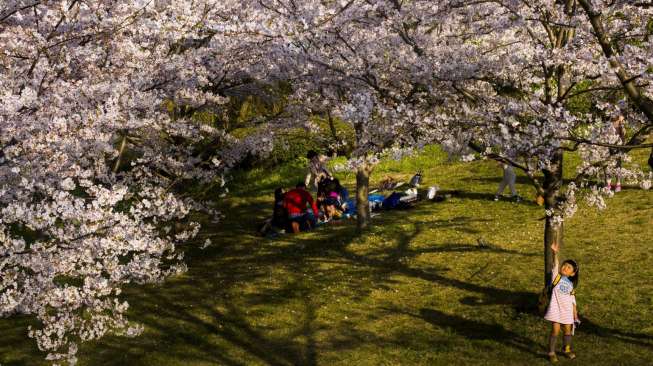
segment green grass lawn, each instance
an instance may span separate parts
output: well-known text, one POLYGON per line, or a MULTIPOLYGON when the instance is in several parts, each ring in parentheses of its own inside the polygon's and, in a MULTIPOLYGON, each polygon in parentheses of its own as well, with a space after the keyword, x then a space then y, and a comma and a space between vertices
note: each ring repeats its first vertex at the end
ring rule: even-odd
MULTIPOLYGON (((225 221, 206 225, 197 242, 209 237, 215 243, 206 250, 192 249, 187 252, 188 272, 159 285, 130 287, 125 291, 131 319, 145 325, 145 333, 138 338, 107 337, 81 346, 79 365, 529 365, 546 365, 544 344, 550 326, 532 311, 542 281, 543 209, 533 203, 533 190, 523 176, 518 176, 518 190, 526 199, 520 203, 491 200, 500 178, 501 171, 493 162, 451 163, 437 148, 428 148, 421 156, 382 164, 373 175, 373 183, 387 176, 408 180, 417 168, 423 170, 424 183, 461 193, 442 203, 422 202, 411 210, 387 212, 373 219, 373 228, 365 235, 357 238, 353 221, 327 226, 313 232, 271 240, 255 236, 256 223, 271 213, 272 190, 279 185, 291 186, 304 173, 298 165, 290 165, 271 171, 258 170, 238 177, 239 186, 224 203, 225 221), (491 244, 487 248, 476 245, 479 237, 491 244)), ((567 221, 562 258, 575 258, 580 264, 580 285, 576 293, 583 322, 573 340, 578 356, 575 365, 651 365, 653 358, 653 193, 629 187, 608 201, 608 209, 602 212, 582 205, 575 217, 567 221)), ((26 336, 29 318, 0 319, 0 365, 44 365, 43 356, 26 336)), ((351 189, 354 177, 341 175, 351 189)), ((635 161, 644 162, 645 151, 635 156, 635 161)))

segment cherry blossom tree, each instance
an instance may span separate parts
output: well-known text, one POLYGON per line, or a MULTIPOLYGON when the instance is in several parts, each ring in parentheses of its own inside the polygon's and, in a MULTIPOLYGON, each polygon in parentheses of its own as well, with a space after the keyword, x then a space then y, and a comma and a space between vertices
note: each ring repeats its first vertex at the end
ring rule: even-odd
POLYGON ((452 4, 450 16, 469 20, 456 22, 459 46, 466 51, 456 60, 474 71, 460 78, 456 87, 464 93, 463 109, 450 115, 456 122, 457 136, 468 136, 463 141, 485 156, 505 162, 523 170, 531 180, 538 194, 543 197, 546 214, 544 244, 546 282, 552 267, 550 244, 563 240, 563 221, 576 211, 576 195, 584 195, 589 203, 601 208, 605 206, 603 196, 613 194, 602 188, 602 175, 618 175, 636 182, 647 180, 639 167, 619 164, 628 161, 627 150, 651 146, 643 143, 653 128, 647 115, 650 73, 646 65, 651 56, 646 40, 649 15, 622 2, 604 3, 604 11, 612 14, 611 28, 619 31, 619 38, 613 40, 627 56, 629 71, 615 63, 613 55, 601 51, 606 47, 596 40, 590 23, 575 0, 556 2, 492 2, 482 3, 462 1, 452 4), (575 176, 567 186, 563 187, 563 162, 565 150, 578 151, 582 159, 575 176), (576 106, 580 97, 589 101, 590 107, 583 109, 576 106), (599 188, 591 182, 599 176, 599 188))
MULTIPOLYGON (((546 222, 544 233, 545 279, 551 268, 551 242, 562 242, 563 220, 576 212, 576 196, 586 196, 588 204, 605 207, 604 196, 611 193, 594 184, 598 176, 615 175, 647 184, 643 173, 635 166, 618 164, 628 160, 627 150, 651 146, 643 143, 652 130, 646 109, 650 85, 649 7, 624 1, 600 3, 612 30, 619 35, 612 42, 619 45, 623 58, 606 51, 612 45, 597 30, 595 17, 586 17, 576 1, 393 1, 353 1, 309 2, 277 1, 263 2, 273 15, 270 22, 277 25, 284 52, 277 57, 297 69, 298 99, 327 105, 355 126, 357 146, 352 160, 357 169, 358 201, 366 202, 366 187, 374 154, 390 146, 417 146, 426 141, 438 141, 447 149, 459 151, 471 148, 483 157, 508 163, 524 171, 545 203, 546 222), (578 151, 582 161, 569 185, 563 186, 563 163, 565 150, 578 151), (614 123, 624 117, 620 127, 614 123)), ((359 205, 359 227, 365 226, 366 205, 359 205)))
POLYGON ((436 141, 452 152, 471 148, 479 156, 508 163, 524 171, 545 203, 544 255, 546 273, 551 271, 550 243, 563 241, 563 220, 575 212, 577 195, 602 208, 607 192, 595 178, 607 174, 645 183, 646 176, 624 154, 632 149, 652 147, 645 143, 653 128, 650 5, 631 1, 575 0, 413 1, 385 0, 108 1, 56 1, 10 0, 0 10, 0 240, 0 315, 34 314, 43 325, 29 331, 50 360, 74 362, 78 342, 98 338, 110 331, 133 335, 140 330, 123 317, 128 305, 119 299, 121 286, 130 282, 156 282, 185 268, 178 248, 196 234, 200 225, 190 222, 180 229, 175 224, 195 209, 211 209, 182 195, 176 188, 187 181, 211 181, 248 154, 270 152, 274 131, 299 124, 312 129, 309 115, 327 110, 352 125, 356 137, 350 165, 357 173, 358 226, 361 230, 369 224, 367 200, 370 173, 380 156, 436 141), (209 124, 198 123, 188 116, 199 111, 220 112, 235 89, 288 82, 292 90, 283 112, 256 120, 261 132, 240 140, 209 124), (569 184, 563 186, 564 151, 577 151, 582 160, 569 184), (166 104, 179 112, 170 116, 166 104))
MULTIPOLYGON (((389 152, 399 156, 404 150, 433 141, 443 132, 431 117, 432 113, 427 106, 433 102, 432 94, 421 93, 421 88, 426 86, 416 82, 426 75, 413 65, 420 63, 420 54, 416 53, 402 30, 402 20, 405 14, 397 11, 398 3, 390 1, 302 1, 260 1, 261 13, 269 15, 263 24, 269 24, 276 44, 274 59, 281 61, 289 71, 294 89, 293 98, 307 115, 329 111, 351 125, 356 137, 348 167, 357 173, 357 211, 358 228, 363 229, 369 225, 367 201, 370 174, 379 157, 389 152)), ((417 13, 430 7, 426 2, 415 1, 409 12, 417 13)))
POLYGON ((184 181, 210 181, 247 153, 268 149, 262 138, 241 141, 210 125, 198 124, 188 118, 172 118, 164 106, 170 104, 196 110, 219 109, 226 101, 223 91, 269 69, 258 64, 261 37, 250 35, 238 19, 241 9, 239 1, 52 1, 10 0, 0 6, 0 194, 0 317, 18 313, 35 315, 42 325, 28 330, 49 361, 75 363, 78 342, 99 338, 109 332, 136 336, 141 328, 128 322, 124 315, 129 305, 119 297, 123 285, 132 282, 156 282, 186 269, 179 246, 195 236, 200 225, 187 219, 190 210, 202 209, 216 215, 211 209, 180 194, 175 186, 184 181), (210 142, 222 147, 218 152, 200 153, 195 146, 210 142))

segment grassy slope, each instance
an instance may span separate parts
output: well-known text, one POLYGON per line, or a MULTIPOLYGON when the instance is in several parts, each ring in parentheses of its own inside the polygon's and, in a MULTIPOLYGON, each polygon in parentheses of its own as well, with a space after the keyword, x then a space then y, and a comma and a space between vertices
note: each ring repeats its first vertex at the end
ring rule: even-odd
MULTIPOLYGON (((254 224, 270 212, 271 190, 278 185, 292 185, 303 171, 292 164, 274 172, 254 172, 240 179, 240 188, 226 203, 227 218, 220 225, 209 224, 199 240, 210 237, 215 244, 204 251, 192 250, 188 253, 189 272, 158 286, 135 286, 127 290, 131 318, 147 326, 144 335, 134 339, 111 337, 81 347, 80 365, 240 365, 244 364, 363 365, 520 365, 547 364, 542 355, 548 325, 530 310, 541 282, 543 210, 531 202, 491 202, 501 172, 492 162, 450 163, 434 148, 419 157, 381 165, 373 177, 373 183, 388 175, 407 180, 416 169, 423 169, 426 185, 437 184, 444 190, 461 190, 460 196, 441 203, 422 203, 412 210, 388 212, 374 219, 374 228, 363 238, 355 238, 352 223, 335 225, 309 233, 270 240, 253 236, 254 224), (492 245, 483 249, 475 243, 481 237, 492 245)), ((606 212, 584 207, 567 224, 563 256, 577 259, 581 267, 581 284, 577 294, 583 321, 575 339, 579 365, 646 365, 653 359, 653 260, 650 247, 653 237, 653 193, 628 188, 610 200, 606 212)), ((0 321, 0 365, 36 365, 44 363, 33 342, 25 337, 27 318, 0 321)), ((527 198, 532 198, 532 190, 523 177, 518 177, 518 191, 527 198)), ((353 183, 352 175, 344 177, 350 187, 353 183)), ((644 162, 643 152, 636 160, 644 162)))

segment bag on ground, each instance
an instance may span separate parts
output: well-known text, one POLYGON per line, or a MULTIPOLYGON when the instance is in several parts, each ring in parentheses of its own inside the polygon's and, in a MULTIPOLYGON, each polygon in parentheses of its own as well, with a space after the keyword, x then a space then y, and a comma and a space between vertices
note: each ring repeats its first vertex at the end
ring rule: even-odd
POLYGON ((411 179, 409 184, 414 187, 419 187, 419 184, 420 186, 422 180, 422 176, 420 171, 418 171, 411 179))
POLYGON ((382 208, 387 210, 388 209, 393 209, 397 208, 400 202, 401 194, 397 192, 394 192, 391 194, 383 200, 382 204, 382 208))

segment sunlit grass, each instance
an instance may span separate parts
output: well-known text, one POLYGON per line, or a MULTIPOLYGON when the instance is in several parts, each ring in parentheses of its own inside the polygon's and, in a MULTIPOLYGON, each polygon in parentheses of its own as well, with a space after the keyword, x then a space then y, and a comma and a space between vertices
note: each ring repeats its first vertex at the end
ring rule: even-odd
MULTIPOLYGON (((542 281, 543 209, 534 203, 534 192, 522 175, 518 177, 518 191, 526 199, 520 203, 491 200, 502 173, 495 163, 484 161, 469 163, 450 162, 438 148, 430 147, 420 155, 397 162, 384 162, 373 172, 372 187, 387 176, 406 181, 418 170, 422 170, 425 185, 439 185, 442 190, 460 192, 442 203, 423 202, 410 210, 386 212, 374 218, 373 227, 365 236, 357 237, 352 222, 324 227, 309 233, 269 240, 255 236, 256 223, 271 213, 272 190, 277 186, 292 186, 305 173, 300 163, 234 176, 231 195, 222 205, 227 219, 218 225, 208 223, 199 241, 210 237, 215 244, 206 250, 191 249, 188 253, 189 272, 158 286, 134 286, 126 290, 126 298, 131 302, 130 318, 145 325, 145 334, 137 338, 108 337, 81 347, 80 365, 466 365, 528 365, 548 363, 543 357, 547 323, 533 313, 533 301, 542 281), (477 244, 478 238, 489 244, 486 248, 477 244)), ((577 259, 581 267, 581 280, 577 296, 583 321, 574 340, 580 365, 648 365, 653 356, 653 260, 651 250, 653 239, 653 192, 629 187, 608 201, 607 211, 581 206, 576 216, 566 223, 563 256, 577 259)), ((27 318, 0 320, 0 364, 5 365, 44 365, 33 341, 26 338, 27 318)), ((354 176, 341 174, 344 182, 353 189, 354 176)), ((638 152, 634 159, 643 165, 647 152, 638 152)), ((568 159, 566 174, 571 177, 574 158, 568 159)))

